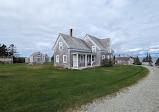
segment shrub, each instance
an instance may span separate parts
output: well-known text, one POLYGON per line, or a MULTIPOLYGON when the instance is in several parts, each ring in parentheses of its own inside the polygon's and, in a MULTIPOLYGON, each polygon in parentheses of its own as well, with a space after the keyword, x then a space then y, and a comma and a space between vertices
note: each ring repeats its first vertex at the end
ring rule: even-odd
POLYGON ((4 62, 0 61, 0 64, 4 64, 4 62))
POLYGON ((108 58, 102 60, 102 62, 104 67, 109 67, 113 66, 113 61, 110 59, 106 59, 108 58))

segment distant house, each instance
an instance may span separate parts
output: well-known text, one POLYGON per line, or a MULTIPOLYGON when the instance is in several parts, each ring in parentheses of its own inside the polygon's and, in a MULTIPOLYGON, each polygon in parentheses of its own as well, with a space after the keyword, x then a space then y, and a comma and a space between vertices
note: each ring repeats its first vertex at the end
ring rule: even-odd
POLYGON ((72 28, 70 31, 70 35, 67 35, 60 33, 55 43, 53 48, 54 50, 54 66, 58 66, 71 69, 79 69, 91 67, 96 66, 102 66, 102 59, 108 58, 112 58, 113 54, 113 50, 111 49, 110 38, 100 39, 93 36, 87 34, 84 38, 85 39, 80 39, 72 36, 72 28))
POLYGON ((28 63, 40 63, 51 62, 51 58, 46 54, 43 54, 39 52, 36 52, 34 53, 30 56, 27 58, 25 58, 25 62, 28 63))
POLYGON ((142 65, 145 66, 150 66, 153 65, 148 62, 142 62, 142 65))
POLYGON ((129 56, 119 57, 121 56, 117 57, 116 58, 116 64, 121 65, 133 65, 134 64, 134 60, 133 57, 129 56))
POLYGON ((6 57, 2 56, 1 58, 0 56, 0 63, 8 64, 12 64, 13 62, 13 57, 8 56, 6 57))

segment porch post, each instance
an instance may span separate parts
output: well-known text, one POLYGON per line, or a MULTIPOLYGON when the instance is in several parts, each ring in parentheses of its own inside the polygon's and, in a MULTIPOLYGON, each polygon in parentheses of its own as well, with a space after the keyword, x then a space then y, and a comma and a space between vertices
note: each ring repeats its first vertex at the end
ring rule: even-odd
POLYGON ((92 65, 92 54, 91 56, 91 67, 92 65))
POLYGON ((87 55, 85 55, 85 68, 87 65, 87 55))
POLYGON ((77 55, 77 69, 78 67, 78 53, 77 55))

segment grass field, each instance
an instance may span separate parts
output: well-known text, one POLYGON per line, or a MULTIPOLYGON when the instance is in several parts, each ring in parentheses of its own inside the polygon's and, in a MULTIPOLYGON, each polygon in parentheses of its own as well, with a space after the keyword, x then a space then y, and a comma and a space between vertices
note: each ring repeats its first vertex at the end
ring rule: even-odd
POLYGON ((140 66, 120 66, 104 68, 104 67, 93 68, 81 70, 71 70, 67 69, 63 70, 56 69, 52 67, 53 63, 49 63, 45 64, 32 66, 28 66, 25 64, 20 64, 0 65, 0 111, 5 112, 9 112, 14 111, 18 112, 25 111, 35 111, 39 112, 46 111, 50 112, 51 111, 65 111, 71 108, 80 107, 80 106, 89 102, 95 99, 117 91, 121 88, 129 85, 135 82, 139 79, 146 75, 149 71, 145 68, 140 66))

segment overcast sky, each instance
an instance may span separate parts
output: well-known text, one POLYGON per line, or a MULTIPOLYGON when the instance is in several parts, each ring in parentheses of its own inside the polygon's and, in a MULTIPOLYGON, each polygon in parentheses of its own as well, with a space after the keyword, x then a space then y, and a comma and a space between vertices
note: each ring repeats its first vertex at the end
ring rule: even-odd
POLYGON ((69 34, 69 29, 72 28, 73 30, 73 36, 83 39, 86 34, 94 35, 99 38, 111 38, 112 43, 112 47, 115 51, 116 54, 123 54, 144 56, 146 53, 150 53, 154 56, 159 56, 159 0, 95 0, 33 0, 0 0, 0 42, 7 45, 14 44, 17 48, 18 52, 23 56, 27 56, 31 55, 35 51, 41 51, 42 53, 46 53, 51 57, 53 53, 52 48, 56 40, 59 33, 69 34))

